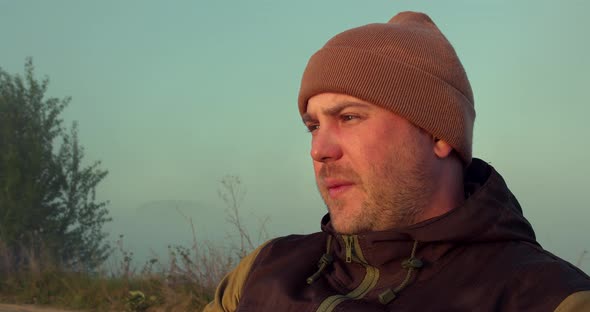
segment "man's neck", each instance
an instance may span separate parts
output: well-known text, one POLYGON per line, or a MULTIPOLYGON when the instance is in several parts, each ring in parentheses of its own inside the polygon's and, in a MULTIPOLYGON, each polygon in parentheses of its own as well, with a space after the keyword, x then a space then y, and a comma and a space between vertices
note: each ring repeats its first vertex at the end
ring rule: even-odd
POLYGON ((417 218, 416 217, 415 223, 417 223, 443 215, 460 206, 465 203, 463 169, 455 164, 446 165, 441 168, 440 173, 434 182, 433 190, 429 204, 417 218))

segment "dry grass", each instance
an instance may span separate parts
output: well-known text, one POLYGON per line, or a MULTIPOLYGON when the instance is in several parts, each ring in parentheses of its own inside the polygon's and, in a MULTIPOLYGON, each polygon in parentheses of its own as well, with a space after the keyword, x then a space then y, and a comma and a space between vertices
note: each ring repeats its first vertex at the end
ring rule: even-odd
POLYGON ((60 266, 33 255, 19 255, 19 261, 5 245, 0 242, 0 302, 48 305, 65 308, 98 311, 199 311, 212 299, 215 286, 225 273, 235 265, 236 259, 223 249, 212 244, 195 244, 189 248, 178 246, 169 248, 169 256, 166 264, 155 258, 148 261, 140 268, 132 267, 132 254, 122 249, 118 250, 120 260, 115 267, 94 272, 78 272, 64 269, 60 266))
POLYGON ((169 246, 166 262, 154 256, 139 267, 133 265, 133 253, 123 247, 123 235, 116 242, 115 254, 99 271, 91 272, 80 269, 64 268, 42 252, 34 252, 25 249, 17 254, 0 240, 0 302, 45 305, 73 309, 93 311, 200 311, 213 297, 215 286, 228 271, 235 266, 238 260, 254 248, 254 241, 260 242, 266 239, 268 235, 260 236, 265 231, 262 223, 258 240, 253 240, 249 233, 242 225, 239 213, 239 208, 245 192, 241 187, 240 178, 230 176, 223 178, 219 195, 227 205, 228 222, 239 235, 239 244, 232 246, 221 246, 197 240, 194 225, 191 219, 185 216, 193 234, 191 246, 169 246))

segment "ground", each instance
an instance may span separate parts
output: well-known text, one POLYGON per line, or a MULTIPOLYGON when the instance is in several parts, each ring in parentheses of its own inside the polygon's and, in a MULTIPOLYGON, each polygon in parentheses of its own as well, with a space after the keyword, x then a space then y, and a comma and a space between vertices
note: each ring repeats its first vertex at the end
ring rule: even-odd
POLYGON ((1 304, 0 302, 0 312, 73 312, 75 311, 70 311, 52 308, 48 308, 30 305, 23 305, 1 304))

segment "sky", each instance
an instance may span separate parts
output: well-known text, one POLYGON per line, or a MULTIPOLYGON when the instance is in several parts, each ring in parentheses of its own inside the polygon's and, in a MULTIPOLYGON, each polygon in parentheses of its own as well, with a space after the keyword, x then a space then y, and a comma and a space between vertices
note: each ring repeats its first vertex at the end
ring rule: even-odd
MULTIPOLYGON (((88 164, 98 159, 110 173, 97 189, 98 200, 107 200, 113 221, 105 227, 113 239, 125 234, 125 245, 143 257, 150 251, 159 252, 168 244, 183 244, 192 240, 189 218, 194 222, 198 240, 224 241, 234 232, 225 219, 225 205, 218 195, 221 179, 227 175, 239 175, 245 195, 240 210, 248 227, 255 232, 266 217, 269 236, 316 232, 326 209, 316 189, 309 152, 310 138, 301 122, 296 103, 301 74, 310 56, 334 35, 349 28, 388 20, 397 13, 406 10, 426 12, 453 44, 467 72, 475 97, 474 156, 490 162, 504 177, 536 231, 538 240, 547 249, 575 264, 583 250, 590 250, 590 207, 588 198, 590 169, 589 125, 590 41, 586 38, 590 23, 586 17, 590 2, 583 0, 506 0, 458 1, 374 0, 370 1, 326 0, 273 1, 267 0, 235 1, 54 1, 0 0, 0 68, 10 73, 22 73, 26 57, 33 57, 38 77, 50 77, 49 97, 73 97, 63 116, 67 124, 77 121, 88 164)), ((590 255, 580 265, 590 273, 590 255)))

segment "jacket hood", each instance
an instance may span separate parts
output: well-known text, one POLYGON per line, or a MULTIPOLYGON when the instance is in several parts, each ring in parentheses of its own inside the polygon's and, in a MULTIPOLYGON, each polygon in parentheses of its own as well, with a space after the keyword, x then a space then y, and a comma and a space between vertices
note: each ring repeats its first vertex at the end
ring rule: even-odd
MULTIPOLYGON (((522 241, 538 245, 531 225, 525 218, 516 197, 511 193, 501 175, 491 166, 482 160, 474 158, 466 172, 465 179, 465 189, 466 199, 462 206, 456 208, 445 214, 408 227, 400 228, 384 231, 362 233, 357 235, 362 247, 373 250, 388 246, 393 242, 408 246, 399 251, 406 256, 414 241, 418 241, 422 246, 426 243, 445 244, 510 241, 522 241)), ((331 226, 329 213, 322 220, 322 230, 338 238, 339 236, 331 226)), ((340 246, 335 246, 337 253, 340 246)), ((390 249, 399 249, 401 248, 386 248, 390 249)), ((399 252, 392 250, 392 253, 399 252)))

